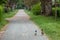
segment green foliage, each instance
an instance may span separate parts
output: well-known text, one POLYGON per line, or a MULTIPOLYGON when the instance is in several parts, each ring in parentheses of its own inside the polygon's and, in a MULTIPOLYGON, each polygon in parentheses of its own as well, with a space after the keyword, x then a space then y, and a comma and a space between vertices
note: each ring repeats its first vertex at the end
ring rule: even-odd
MULTIPOLYGON (((1 28, 3 28, 9 22, 5 20, 5 18, 9 18, 14 16, 18 10, 11 11, 7 13, 4 13, 4 12, 2 13, 2 15, 0 15, 0 30, 1 30, 1 28), (3 16, 3 17, 2 17, 3 16)), ((1 7, 0 7, 1 8, 1 7)), ((2 11, 3 11, 3 10, 2 11)), ((1 13, 0 13, 1 14, 1 13)))
MULTIPOLYGON (((60 8, 58 6, 57 11, 57 16, 60 17, 60 8)), ((56 8, 52 8, 52 14, 54 17, 55 13, 56 8)))
POLYGON ((22 4, 17 4, 17 9, 23 9, 24 7, 24 5, 22 4))
POLYGON ((17 9, 20 9, 24 7, 23 4, 24 6, 23 0, 17 0, 17 9))
POLYGON ((4 18, 9 18, 14 16, 18 10, 16 9, 13 11, 9 11, 9 12, 4 14, 4 18))
POLYGON ((7 0, 0 0, 0 4, 3 4, 7 2, 7 0))
POLYGON ((58 17, 56 22, 55 18, 50 16, 50 17, 43 16, 39 15, 38 16, 31 14, 33 13, 29 11, 25 11, 30 15, 31 19, 32 20, 37 24, 40 29, 43 29, 43 32, 47 34, 46 35, 51 39, 49 40, 60 40, 60 17, 59 19, 58 17))
POLYGON ((38 4, 33 5, 31 11, 34 13, 32 14, 39 15, 41 11, 41 7, 39 2, 38 4))
POLYGON ((2 5, 0 5, 0 31, 2 27, 6 22, 4 19, 3 14, 4 13, 3 9, 4 9, 2 5))
POLYGON ((3 17, 3 6, 0 5, 0 23, 2 21, 3 17))

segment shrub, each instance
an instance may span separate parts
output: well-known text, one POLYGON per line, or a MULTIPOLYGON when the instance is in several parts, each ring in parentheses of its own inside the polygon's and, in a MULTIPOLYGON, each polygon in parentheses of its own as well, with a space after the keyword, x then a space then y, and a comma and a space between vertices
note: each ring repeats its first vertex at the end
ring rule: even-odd
POLYGON ((0 23, 2 21, 3 17, 3 6, 0 5, 0 23))
POLYGON ((32 14, 39 15, 41 11, 41 7, 39 2, 38 4, 33 5, 31 11, 34 13, 32 14))
MULTIPOLYGON (((57 8, 57 15, 59 18, 60 16, 60 8, 57 8)), ((55 11, 56 9, 54 8, 52 8, 52 15, 55 16, 55 11)))

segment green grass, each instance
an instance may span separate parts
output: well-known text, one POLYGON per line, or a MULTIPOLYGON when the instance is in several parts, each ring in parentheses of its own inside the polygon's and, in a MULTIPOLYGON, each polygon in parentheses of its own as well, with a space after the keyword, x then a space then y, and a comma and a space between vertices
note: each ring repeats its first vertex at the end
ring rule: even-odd
POLYGON ((3 17, 8 18, 12 17, 16 14, 17 10, 17 8, 16 10, 12 11, 9 12, 4 14, 5 16, 3 17))
POLYGON ((2 27, 3 28, 8 22, 6 20, 2 20, 2 22, 0 24, 0 31, 2 27))
POLYGON ((0 21, 0 31, 1 29, 2 28, 9 22, 5 20, 5 18, 9 18, 14 16, 18 10, 13 10, 15 11, 11 11, 7 13, 4 13, 4 19, 3 19, 1 23, 0 21))
POLYGON ((48 36, 50 40, 60 40, 60 18, 57 18, 57 22, 54 18, 55 17, 49 17, 38 15, 37 17, 35 14, 34 16, 32 12, 26 10, 25 12, 29 15, 30 15, 32 21, 33 20, 39 27, 39 28, 43 29, 47 36, 48 36))

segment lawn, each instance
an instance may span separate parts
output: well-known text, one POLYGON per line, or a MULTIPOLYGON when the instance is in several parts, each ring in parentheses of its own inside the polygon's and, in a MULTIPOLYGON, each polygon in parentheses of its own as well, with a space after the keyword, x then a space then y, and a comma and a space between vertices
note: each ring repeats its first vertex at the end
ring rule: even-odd
POLYGON ((39 28, 43 29, 46 35, 48 36, 50 40, 60 40, 60 18, 57 18, 57 22, 54 17, 50 17, 38 15, 39 16, 33 15, 33 13, 32 12, 25 10, 25 12, 29 15, 30 15, 32 21, 34 21, 39 27, 39 28))
POLYGON ((1 29, 2 28, 9 22, 5 20, 5 18, 9 18, 14 16, 18 10, 13 10, 15 11, 11 11, 7 13, 4 13, 4 18, 0 24, 0 31, 1 29))

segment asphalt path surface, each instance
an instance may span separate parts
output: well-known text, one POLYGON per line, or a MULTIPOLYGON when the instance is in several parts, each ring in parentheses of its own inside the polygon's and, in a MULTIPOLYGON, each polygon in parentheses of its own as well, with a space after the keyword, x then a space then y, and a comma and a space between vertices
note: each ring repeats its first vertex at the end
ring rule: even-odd
POLYGON ((22 9, 18 11, 15 16, 7 20, 9 20, 9 23, 6 30, 3 35, 2 39, 0 40, 48 40, 47 36, 45 35, 41 35, 41 31, 35 23, 31 21, 29 15, 26 14, 23 9, 22 9), (37 32, 34 31, 37 30, 37 32), (36 32, 36 36, 35 34, 36 32))

